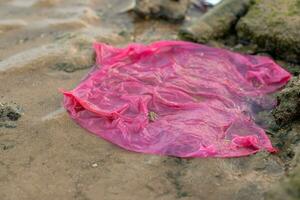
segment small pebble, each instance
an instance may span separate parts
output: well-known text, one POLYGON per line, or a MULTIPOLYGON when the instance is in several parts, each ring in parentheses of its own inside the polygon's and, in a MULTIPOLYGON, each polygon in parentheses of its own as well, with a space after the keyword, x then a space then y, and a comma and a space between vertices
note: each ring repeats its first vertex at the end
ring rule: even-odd
POLYGON ((94 168, 95 168, 99 165, 97 163, 93 163, 92 166, 94 168))

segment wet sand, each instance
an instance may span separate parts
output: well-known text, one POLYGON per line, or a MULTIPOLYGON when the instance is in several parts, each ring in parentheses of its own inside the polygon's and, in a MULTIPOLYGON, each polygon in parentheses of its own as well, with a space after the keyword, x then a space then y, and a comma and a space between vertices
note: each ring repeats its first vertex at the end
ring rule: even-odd
POLYGON ((162 39, 177 39, 177 25, 160 21, 136 20, 129 11, 132 7, 132 0, 91 0, 87 1, 79 0, 0 0, 0 97, 2 102, 15 102, 23 108, 23 115, 17 123, 17 128, 0 128, 0 143, 11 148, 0 148, 0 200, 37 199, 50 200, 59 199, 96 200, 100 199, 107 200, 161 199, 168 200, 181 199, 192 200, 196 199, 219 200, 231 199, 256 200, 263 199, 264 194, 284 173, 284 163, 276 156, 263 152, 249 157, 230 159, 181 159, 128 152, 89 133, 75 124, 61 107, 62 97, 58 88, 72 89, 88 71, 95 61, 91 45, 95 41, 104 42, 118 46, 123 46, 130 42, 149 42, 162 39))

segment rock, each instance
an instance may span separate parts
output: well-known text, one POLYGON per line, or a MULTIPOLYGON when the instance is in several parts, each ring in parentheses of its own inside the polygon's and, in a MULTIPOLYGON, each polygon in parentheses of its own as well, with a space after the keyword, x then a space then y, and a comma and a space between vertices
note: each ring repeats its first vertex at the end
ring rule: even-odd
POLYGON ((278 130, 273 131, 271 135, 272 142, 274 146, 275 146, 279 149, 279 153, 277 154, 280 158, 286 162, 287 162, 294 158, 296 150, 295 151, 295 146, 297 146, 300 140, 300 121, 298 120, 297 120, 293 122, 285 126, 284 126, 278 130))
POLYGON ((192 23, 185 24, 180 28, 179 34, 181 38, 195 41, 203 43, 207 43, 210 40, 216 39, 222 37, 228 33, 236 23, 241 16, 245 14, 248 8, 251 3, 251 0, 224 0, 219 4, 218 4, 212 9, 208 12, 192 23))
POLYGON ((284 125, 294 120, 298 117, 300 116, 300 77, 296 77, 298 78, 293 78, 287 86, 281 91, 277 94, 278 105, 273 111, 273 115, 275 118, 276 123, 279 125, 284 125))
POLYGON ((65 34, 56 38, 56 43, 54 43, 35 48, 32 48, 19 53, 5 59, 0 63, 0 73, 4 72, 20 70, 21 71, 28 68, 33 69, 46 67, 51 66, 52 69, 59 70, 67 72, 73 72, 78 70, 90 68, 94 63, 94 56, 92 48, 92 43, 94 40, 94 38, 86 36, 83 34, 65 34))
POLYGON ((277 184, 268 192, 266 196, 266 200, 280 200, 284 199, 287 200, 298 200, 300 196, 300 161, 300 154, 299 156, 300 151, 298 150, 300 150, 299 145, 297 149, 298 152, 294 160, 294 166, 285 178, 277 184))
POLYGON ((234 51, 235 51, 246 54, 252 54, 252 55, 256 53, 257 51, 257 45, 255 44, 244 45, 240 43, 239 43, 235 45, 234 45, 232 49, 234 51))
POLYGON ((75 64, 72 62, 58 62, 60 63, 56 63, 52 68, 59 71, 63 71, 69 73, 70 73, 80 70, 86 69, 90 67, 90 65, 81 65, 75 64))
POLYGON ((207 1, 195 0, 191 0, 191 2, 187 10, 183 23, 182 27, 187 27, 191 26, 197 22, 201 16, 203 16, 208 10, 213 5, 209 6, 204 2, 208 2, 207 1))
POLYGON ((189 0, 137 0, 135 5, 134 12, 143 17, 148 18, 160 18, 172 21, 178 21, 183 20, 189 4, 189 0))
POLYGON ((59 60, 53 64, 51 68, 55 70, 67 72, 69 73, 74 72, 80 70, 87 69, 94 65, 95 62, 94 57, 95 56, 92 48, 91 47, 94 40, 93 38, 90 38, 84 35, 79 34, 77 35, 70 36, 66 35, 59 39, 62 43, 65 39, 66 45, 67 43, 69 47, 68 52, 64 58, 59 60))
POLYGON ((133 11, 136 5, 136 0, 124 0, 126 1, 122 0, 124 1, 118 1, 115 5, 114 3, 113 8, 114 12, 119 13, 124 13, 128 12, 133 11))
POLYGON ((4 140, 0 141, 0 151, 3 150, 1 151, 6 151, 15 147, 16 144, 15 141, 9 140, 4 140))
POLYGON ((249 40, 259 45, 259 47, 263 49, 280 58, 293 62, 300 62, 300 39, 299 35, 300 25, 300 4, 299 0, 256 0, 254 5, 250 8, 248 13, 237 24, 236 28, 238 35, 241 39, 249 40))
POLYGON ((92 166, 94 168, 98 167, 98 164, 97 163, 93 163, 92 166))
POLYGON ((9 103, 0 103, 0 128, 3 127, 8 128, 12 128, 16 127, 16 122, 21 116, 21 110, 19 106, 15 104, 9 103))

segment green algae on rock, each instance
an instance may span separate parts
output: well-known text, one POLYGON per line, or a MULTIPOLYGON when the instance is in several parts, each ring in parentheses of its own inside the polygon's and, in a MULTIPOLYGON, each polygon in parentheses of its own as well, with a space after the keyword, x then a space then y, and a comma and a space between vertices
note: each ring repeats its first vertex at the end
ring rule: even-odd
POLYGON ((295 146, 299 143, 300 139, 300 76, 293 78, 285 88, 277 94, 278 105, 272 112, 272 114, 276 123, 276 126, 271 127, 271 133, 268 129, 268 131, 272 136, 272 143, 280 149, 279 156, 284 160, 289 160, 294 157, 295 151, 293 150, 295 146))
POLYGON ((261 48, 269 52, 276 57, 281 58, 288 61, 293 62, 300 63, 300 39, 299 35, 300 25, 300 5, 299 0, 255 0, 255 4, 250 8, 248 13, 238 22, 236 28, 239 38, 248 40, 257 44, 261 48))
POLYGON ((294 120, 298 117, 300 116, 300 81, 299 77, 294 77, 286 87, 281 91, 277 94, 278 105, 273 111, 273 115, 275 118, 277 124, 280 125, 284 125, 294 120))
POLYGON ((237 22, 240 17, 245 14, 252 1, 253 0, 223 0, 222 2, 205 14, 191 23, 187 23, 182 26, 179 32, 181 38, 195 41, 203 43, 209 42, 207 41, 215 39, 222 37, 228 33, 237 22))
POLYGON ((268 130, 267 132, 272 135, 271 136, 272 143, 279 149, 279 153, 277 155, 279 158, 283 160, 286 164, 294 158, 296 152, 295 147, 299 144, 300 138, 300 120, 296 120, 291 123, 284 126, 279 127, 277 130, 273 130, 271 134, 268 130))

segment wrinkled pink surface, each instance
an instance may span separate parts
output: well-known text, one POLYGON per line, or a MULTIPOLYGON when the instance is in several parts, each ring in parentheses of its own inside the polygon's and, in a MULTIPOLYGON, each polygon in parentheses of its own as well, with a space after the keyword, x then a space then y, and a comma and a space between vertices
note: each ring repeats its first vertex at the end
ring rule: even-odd
POLYGON ((99 43, 94 45, 97 56, 96 66, 88 75, 74 90, 64 93, 64 105, 70 115, 77 123, 91 132, 126 149, 138 152, 185 157, 235 157, 248 155, 264 149, 270 152, 277 151, 272 146, 270 141, 264 130, 254 123, 253 118, 255 108, 266 109, 272 108, 275 102, 265 95, 279 89, 287 83, 291 75, 273 62, 270 58, 257 56, 247 56, 224 50, 187 42, 175 41, 161 41, 149 45, 133 44, 125 48, 117 48, 99 43), (155 120, 149 120, 148 113, 154 111, 157 115, 155 120))

